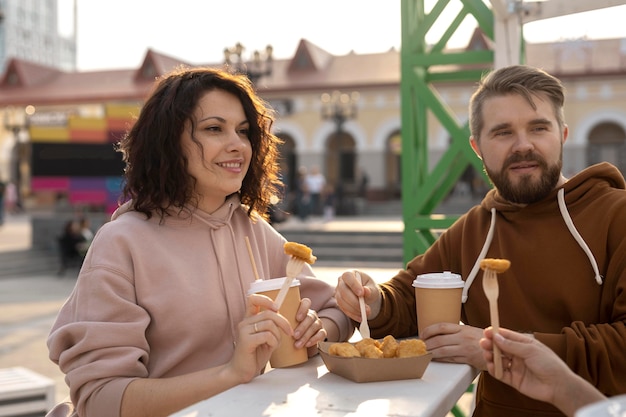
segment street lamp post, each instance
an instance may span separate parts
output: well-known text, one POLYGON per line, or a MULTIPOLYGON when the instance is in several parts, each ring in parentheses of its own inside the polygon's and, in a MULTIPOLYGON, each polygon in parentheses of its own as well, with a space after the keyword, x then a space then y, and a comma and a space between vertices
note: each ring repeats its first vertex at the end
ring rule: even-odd
POLYGON ((336 90, 331 93, 332 94, 326 93, 322 94, 321 99, 322 104, 321 113, 323 120, 332 120, 335 124, 337 135, 341 134, 344 123, 348 120, 356 118, 357 114, 357 103, 359 99, 359 92, 352 92, 352 94, 342 93, 336 90))
POLYGON ((267 46, 263 55, 259 50, 253 52, 253 57, 251 61, 245 62, 243 55, 245 48, 241 43, 237 43, 233 48, 224 48, 224 61, 227 66, 231 66, 238 72, 244 74, 249 78, 253 85, 256 85, 260 78, 271 75, 273 68, 273 47, 270 45, 267 46))
POLYGON ((353 92, 349 94, 335 91, 331 93, 324 93, 321 97, 321 119, 333 121, 335 128, 334 139, 331 143, 327 157, 327 170, 330 175, 334 174, 332 179, 336 180, 335 190, 338 214, 352 214, 356 211, 350 200, 343 200, 347 197, 352 197, 354 193, 355 179, 355 156, 353 143, 348 136, 343 135, 343 127, 346 121, 357 118, 357 105, 359 98, 359 92, 353 92))
POLYGON ((10 177, 16 188, 17 196, 16 206, 19 210, 23 209, 24 170, 29 158, 29 144, 28 137, 24 137, 23 132, 27 132, 29 125, 29 118, 35 113, 35 107, 30 105, 23 108, 17 109, 13 107, 6 108, 4 114, 4 128, 12 132, 14 141, 11 157, 11 170, 10 177))

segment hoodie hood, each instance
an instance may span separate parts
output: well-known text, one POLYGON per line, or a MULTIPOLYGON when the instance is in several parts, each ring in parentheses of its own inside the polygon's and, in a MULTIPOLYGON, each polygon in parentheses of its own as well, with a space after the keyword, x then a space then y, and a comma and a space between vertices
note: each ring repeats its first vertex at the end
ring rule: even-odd
MULTIPOLYGON (((210 245, 205 245, 213 251, 212 259, 216 261, 219 289, 227 303, 225 303, 231 326, 232 339, 235 339, 237 323, 241 321, 245 315, 246 304, 247 278, 251 275, 246 271, 241 271, 241 265, 246 265, 240 258, 246 254, 244 242, 236 236, 233 226, 233 217, 237 209, 246 210, 242 207, 238 194, 233 194, 226 199, 223 205, 214 212, 210 214, 199 209, 187 206, 180 212, 174 211, 172 215, 168 215, 161 219, 156 213, 149 221, 174 229, 187 228, 201 229, 205 227, 208 231, 207 237, 210 241, 210 245), (238 285, 233 285, 225 282, 232 279, 237 276, 238 285)), ((126 213, 136 212, 132 206, 132 201, 128 201, 118 208, 112 215, 112 220, 116 220, 126 213)), ((242 214, 236 221, 248 224, 247 214, 242 214)))
MULTIPOLYGON (((225 203, 212 214, 207 213, 201 210, 186 206, 180 214, 166 216, 162 221, 169 224, 184 223, 192 222, 192 218, 207 225, 212 229, 216 229, 225 225, 229 222, 236 208, 240 207, 240 202, 238 194, 234 194, 226 199, 225 203)), ((112 215, 110 220, 115 220, 125 213, 135 211, 133 207, 133 201, 131 200, 126 202, 116 209, 112 215)))
MULTIPOLYGON (((569 205, 580 199, 595 187, 599 185, 606 187, 618 189, 626 189, 626 185, 623 177, 618 169, 609 163, 603 162, 587 168, 570 179, 561 187, 567 196, 565 202, 569 205)), ((491 189, 482 201, 480 206, 489 212, 493 208, 502 213, 518 212, 523 209, 536 209, 539 211, 551 206, 556 202, 557 188, 542 200, 527 206, 520 206, 509 202, 502 197, 496 189, 491 189)))
POLYGON ((474 265, 466 280, 461 301, 466 302, 469 289, 480 268, 480 261, 485 258, 491 244, 496 226, 496 221, 499 213, 506 219, 509 215, 514 215, 523 210, 529 215, 540 215, 544 212, 558 209, 572 237, 579 245, 584 253, 588 258, 595 274, 594 278, 600 286, 604 280, 600 274, 596 259, 585 241, 576 228, 569 214, 568 207, 575 204, 589 193, 597 192, 599 187, 606 188, 625 189, 626 185, 623 177, 617 168, 608 163, 604 162, 592 166, 582 171, 560 187, 554 190, 542 200, 525 206, 517 205, 509 202, 501 197, 497 189, 490 190, 481 203, 481 207, 491 213, 490 226, 484 244, 474 265))

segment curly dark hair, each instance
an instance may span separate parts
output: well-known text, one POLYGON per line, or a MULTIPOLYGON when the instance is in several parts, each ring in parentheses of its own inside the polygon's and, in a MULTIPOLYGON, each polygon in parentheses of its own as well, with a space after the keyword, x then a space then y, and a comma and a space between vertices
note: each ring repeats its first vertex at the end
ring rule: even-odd
MULTIPOLYGON (((206 67, 180 67, 158 79, 133 126, 117 144, 117 150, 122 153, 125 164, 125 180, 121 200, 132 200, 132 208, 150 218, 156 213, 162 219, 166 216, 184 211, 186 206, 197 208, 198 200, 193 191, 197 179, 188 173, 188 161, 182 150, 181 139, 185 123, 188 119, 195 131, 195 122, 192 116, 200 98, 208 91, 223 90, 236 96, 241 102, 249 127, 249 138, 252 150, 250 166, 239 191, 241 202, 248 207, 247 212, 251 219, 254 212, 267 219, 271 196, 277 195, 282 184, 279 178, 278 149, 281 140, 270 131, 274 120, 274 112, 255 92, 247 76, 230 73, 224 70, 206 67)), ((192 134, 192 140, 197 143, 202 153, 201 145, 192 134)))

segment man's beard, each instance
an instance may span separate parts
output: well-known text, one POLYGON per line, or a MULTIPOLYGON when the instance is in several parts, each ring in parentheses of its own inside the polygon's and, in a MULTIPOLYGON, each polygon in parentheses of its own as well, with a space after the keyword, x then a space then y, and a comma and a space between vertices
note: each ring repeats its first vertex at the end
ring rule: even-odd
POLYGON ((547 163, 542 157, 533 153, 523 155, 515 154, 506 160, 500 172, 494 172, 490 170, 484 165, 486 172, 493 184, 497 189, 500 195, 508 201, 519 204, 530 204, 538 201, 546 197, 555 187, 560 177, 562 168, 562 152, 559 158, 558 162, 550 166, 547 163), (542 174, 538 180, 533 180, 532 175, 526 175, 519 177, 516 185, 509 179, 508 174, 509 172, 507 168, 514 163, 522 162, 523 161, 533 161, 539 164, 542 174))

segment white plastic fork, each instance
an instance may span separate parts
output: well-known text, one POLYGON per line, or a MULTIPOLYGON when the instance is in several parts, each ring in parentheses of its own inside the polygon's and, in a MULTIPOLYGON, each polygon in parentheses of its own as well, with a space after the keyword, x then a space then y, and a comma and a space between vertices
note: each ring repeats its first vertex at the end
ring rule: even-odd
MULTIPOLYGON (((497 300, 499 295, 499 288, 496 270, 488 268, 484 270, 483 277, 483 288, 486 296, 489 302, 490 312, 490 317, 493 334, 496 335, 499 331, 499 317, 497 300)), ((502 356, 499 347, 493 344, 493 350, 495 370, 495 375, 497 379, 501 379, 503 371, 502 364, 502 356)))
MULTIPOLYGON (((361 315, 361 322, 359 327, 359 331, 363 339, 370 338, 370 331, 366 312, 366 308, 363 296, 359 296, 359 300, 361 315)), ((362 284, 362 280, 359 272, 354 272, 357 278, 362 284)))
POLYGON ((275 300, 275 304, 276 304, 279 310, 283 303, 291 284, 296 276, 301 272, 305 262, 303 259, 291 256, 286 266, 286 278, 275 300))

